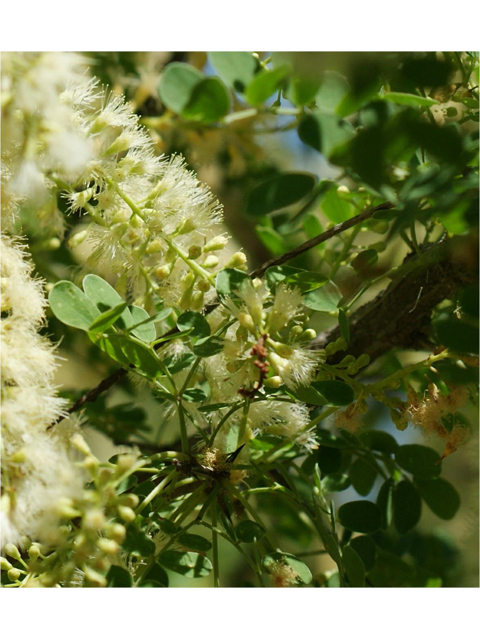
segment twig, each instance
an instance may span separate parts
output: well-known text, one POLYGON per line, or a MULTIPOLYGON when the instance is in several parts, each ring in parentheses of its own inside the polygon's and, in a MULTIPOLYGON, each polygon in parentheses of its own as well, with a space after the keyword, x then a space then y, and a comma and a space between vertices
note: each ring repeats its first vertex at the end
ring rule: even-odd
MULTIPOLYGON (((71 406, 66 412, 66 414, 70 415, 80 409, 85 404, 89 402, 94 402, 100 394, 109 389, 128 372, 123 368, 119 368, 109 376, 103 380, 94 388, 88 391, 71 406)), ((68 416, 66 415, 61 415, 47 428, 50 429, 68 416)))
POLYGON ((250 277, 255 278, 263 276, 267 269, 271 267, 283 264, 297 257, 303 253, 350 228, 369 218, 378 211, 391 209, 395 206, 390 202, 386 202, 369 209, 358 215, 353 217, 346 221, 336 225, 330 229, 296 247, 276 258, 269 260, 260 267, 250 273, 250 277))

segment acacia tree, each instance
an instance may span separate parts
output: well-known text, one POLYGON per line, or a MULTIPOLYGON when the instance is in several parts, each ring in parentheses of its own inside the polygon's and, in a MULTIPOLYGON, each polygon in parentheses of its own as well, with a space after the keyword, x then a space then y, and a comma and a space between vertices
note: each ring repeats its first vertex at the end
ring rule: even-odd
POLYGON ((455 547, 434 535, 431 524, 417 526, 424 510, 445 521, 454 518, 460 506, 460 494, 442 474, 453 459, 467 455, 478 402, 478 290, 477 286, 478 138, 478 56, 474 53, 367 54, 337 53, 259 55, 248 52, 216 52, 208 54, 3 54, 2 61, 2 579, 3 586, 167 587, 172 577, 203 578, 215 586, 438 586, 450 584, 455 547), (53 383, 57 363, 52 344, 58 341, 74 371, 93 370, 100 381, 79 393, 53 383), (107 461, 82 432, 101 431, 117 449, 107 461), (302 152, 323 176, 297 170, 295 159, 302 152), (213 189, 201 182, 194 171, 211 178, 213 189), (226 223, 219 200, 226 202, 226 223))

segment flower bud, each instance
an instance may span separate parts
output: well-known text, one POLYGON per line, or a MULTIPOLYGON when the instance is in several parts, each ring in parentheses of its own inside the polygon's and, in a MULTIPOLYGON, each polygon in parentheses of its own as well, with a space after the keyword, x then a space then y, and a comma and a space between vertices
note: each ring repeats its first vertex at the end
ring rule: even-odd
POLYGON ((201 291, 197 291, 192 295, 191 302, 191 309, 194 311, 199 311, 203 308, 204 302, 204 293, 201 291))
POLYGON ((86 239, 88 232, 88 230, 84 230, 75 234, 69 238, 67 242, 70 248, 74 249, 75 248, 81 244, 86 239))
POLYGON ((112 469, 104 467, 99 470, 98 477, 98 483, 101 485, 105 485, 111 478, 113 474, 113 473, 112 469))
POLYGON ((36 561, 38 559, 41 554, 40 546, 38 543, 34 543, 29 547, 28 552, 29 557, 32 561, 36 561))
POLYGON ((138 229, 144 226, 144 222, 141 217, 137 214, 133 214, 135 215, 132 215, 129 221, 130 225, 134 228, 138 229))
POLYGON ((20 543, 19 545, 21 549, 27 549, 31 546, 32 542, 30 538, 27 536, 22 536, 20 539, 20 543))
POLYGON ((21 557, 20 553, 17 547, 10 543, 4 546, 4 550, 5 554, 15 559, 19 560, 21 557))
POLYGON ((135 494, 131 493, 129 494, 123 494, 118 497, 118 501, 120 505, 123 505, 128 507, 135 508, 139 503, 139 497, 135 494))
POLYGON ((173 268, 173 264, 172 263, 168 263, 159 267, 155 270, 155 276, 160 280, 167 278, 170 274, 173 268))
POLYGON ((218 257, 213 255, 209 255, 203 263, 202 266, 207 269, 212 269, 214 268, 218 265, 219 261, 218 257))
POLYGON ((210 290, 211 286, 211 284, 207 281, 209 280, 200 280, 197 285, 197 288, 202 292, 207 292, 210 290))
POLYGON ((228 242, 228 238, 224 236, 220 235, 215 237, 205 244, 203 248, 203 253, 214 251, 222 250, 226 246, 228 242))
POLYGON ((21 574, 20 570, 16 568, 13 568, 9 570, 7 574, 10 581, 11 580, 13 582, 17 581, 19 578, 21 574))
POLYGON ((355 357, 352 355, 346 355, 341 361, 338 366, 341 367, 347 367, 351 364, 354 364, 356 361, 355 357))
POLYGON ((63 497, 58 500, 56 507, 56 511, 60 518, 70 519, 75 518, 81 515, 81 514, 78 510, 74 508, 73 501, 67 497, 63 497))
POLYGON ((10 457, 10 461, 16 463, 23 463, 26 459, 26 455, 23 449, 19 449, 10 457))
POLYGON ((103 511, 99 509, 91 509, 85 514, 84 521, 84 528, 88 531, 97 531, 103 528, 105 524, 105 517, 103 511))
POLYGON ((93 478, 95 476, 98 469, 99 463, 98 459, 93 456, 88 456, 84 459, 83 466, 89 473, 93 478))
POLYGON ((231 268, 244 269, 246 265, 247 261, 246 255, 242 252, 235 252, 232 256, 226 265, 226 268, 231 268))
POLYGON ((70 196, 70 200, 72 204, 72 209, 77 210, 83 208, 90 200, 94 196, 96 192, 96 188, 95 186, 83 190, 83 191, 75 193, 70 196))
POLYGON ((239 320, 240 325, 252 333, 256 332, 255 331, 255 325, 252 317, 249 313, 241 312, 238 317, 238 322, 239 320))
POLYGON ((97 545, 100 550, 107 555, 114 555, 119 551, 119 546, 117 542, 111 539, 105 538, 101 538, 97 541, 97 545))
POLYGON ((357 358, 356 363, 358 369, 362 368, 366 366, 370 363, 370 356, 367 354, 363 354, 357 358))
POLYGON ((83 436, 78 433, 71 438, 71 442, 74 447, 81 453, 86 456, 91 456, 91 451, 83 436))
POLYGON ((112 522, 106 525, 105 530, 107 536, 111 539, 120 544, 123 542, 126 536, 126 530, 123 524, 112 522))
POLYGON ((277 389, 283 385, 283 380, 279 377, 281 376, 273 376, 264 380, 264 386, 270 388, 277 389))
POLYGON ((188 250, 188 257, 193 260, 195 260, 201 256, 202 252, 202 248, 198 245, 191 245, 188 250))
POLYGON ((90 567, 85 567, 84 571, 86 580, 91 583, 95 586, 100 587, 106 587, 107 583, 106 578, 96 571, 90 567))
POLYGON ((275 349, 278 354, 283 358, 289 358, 293 355, 294 351, 294 350, 291 346, 281 343, 277 342, 276 344, 275 342, 275 349))
POLYGON ((309 328, 302 332, 302 333, 299 337, 299 341, 305 342, 309 342, 316 338, 316 333, 314 329, 310 328, 309 328))
POLYGON ((125 472, 131 469, 135 464, 137 460, 137 456, 133 454, 128 453, 119 455, 116 463, 117 469, 116 467, 115 475, 121 475, 125 472))
POLYGON ((151 254, 159 252, 163 249, 163 245, 162 241, 158 238, 156 238, 156 239, 150 242, 147 246, 146 250, 146 254, 151 254))
POLYGON ((135 520, 136 516, 135 512, 128 506, 119 505, 117 508, 119 516, 124 522, 129 523, 133 522, 135 520))
POLYGON ((196 229, 194 218, 190 217, 186 219, 177 227, 175 234, 180 235, 188 233, 196 229))
POLYGON ((6 558, 2 557, 0 557, 0 569, 6 571, 10 571, 8 570, 12 569, 12 565, 6 558))

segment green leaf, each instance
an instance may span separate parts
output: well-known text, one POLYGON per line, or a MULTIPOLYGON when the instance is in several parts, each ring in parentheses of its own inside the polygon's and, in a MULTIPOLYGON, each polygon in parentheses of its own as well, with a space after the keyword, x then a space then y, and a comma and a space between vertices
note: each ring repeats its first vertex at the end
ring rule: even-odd
POLYGON ((372 429, 361 434, 360 437, 361 442, 370 449, 384 453, 391 454, 395 453, 399 446, 394 437, 385 432, 372 429))
POLYGON ((178 356, 172 355, 164 359, 163 363, 168 369, 171 374, 177 373, 191 366, 195 360, 195 355, 192 353, 187 351, 182 353, 178 356))
POLYGON ((313 461, 318 464, 323 476, 334 474, 340 471, 342 464, 342 452, 337 448, 321 445, 312 456, 313 461))
POLYGON ((100 314, 90 326, 88 331, 95 334, 102 333, 112 326, 119 317, 121 316, 127 305, 126 301, 100 314))
POLYGON ((305 297, 303 302, 304 306, 313 310, 318 311, 332 313, 336 313, 338 310, 337 306, 340 301, 342 296, 338 288, 334 283, 330 281, 321 288, 308 293, 305 297))
POLYGON ((159 563, 165 568, 190 578, 206 577, 212 571, 212 565, 209 559, 205 556, 195 552, 184 552, 176 550, 168 550, 160 554, 159 563))
POLYGON ((195 403, 200 403, 205 401, 208 397, 207 393, 203 389, 199 388, 190 388, 183 391, 182 397, 185 401, 195 403))
POLYGON ((419 521, 421 514, 421 500, 420 495, 416 487, 409 480, 404 480, 394 487, 393 494, 393 518, 395 526, 398 532, 404 534, 413 528, 419 521))
POLYGON ((203 80, 204 75, 193 66, 183 63, 174 62, 166 66, 165 70, 162 74, 158 88, 159 97, 165 106, 176 113, 180 115, 189 102, 194 88, 203 80))
POLYGON ((209 52, 209 58, 223 81, 237 91, 243 93, 253 78, 257 69, 258 61, 250 52, 209 52))
POLYGON ((353 548, 361 558, 366 570, 370 571, 375 564, 376 556, 376 544, 372 537, 365 535, 356 537, 350 540, 349 546, 353 548))
POLYGON ((296 287, 304 294, 318 289, 324 285, 329 281, 327 277, 318 272, 308 271, 301 271, 301 272, 289 275, 285 278, 284 283, 292 287, 296 287))
POLYGON ((275 92, 288 74, 290 70, 290 65, 283 65, 274 69, 265 69, 256 74, 247 87, 246 94, 247 101, 254 106, 260 105, 275 92))
POLYGON ((376 503, 381 513, 382 523, 381 527, 384 531, 390 526, 393 516, 393 492, 395 483, 393 479, 389 477, 382 485, 378 494, 376 503))
POLYGON ((177 322, 177 326, 180 331, 185 331, 191 329, 189 336, 195 340, 208 337, 210 334, 210 326, 208 322, 202 314, 194 311, 187 311, 179 316, 177 322))
MULTIPOLYGON (((100 277, 94 274, 89 274, 83 278, 83 288, 87 296, 96 306, 102 312, 106 311, 123 303, 123 299, 118 293, 110 284, 100 277)), ((124 328, 133 325, 131 314, 129 309, 125 308, 118 321, 117 327, 124 328)))
POLYGON ((90 299, 77 287, 72 283, 68 281, 58 281, 49 293, 49 303, 53 313, 60 321, 69 326, 82 329, 87 331, 96 318, 100 315, 100 311, 90 299))
POLYGON ((445 311, 439 314, 433 321, 433 325, 434 333, 438 343, 443 346, 450 349, 454 352, 461 354, 479 354, 479 340, 478 323, 468 322, 465 318, 459 319, 451 313, 445 311))
POLYGON ((377 476, 377 470, 369 461, 364 458, 357 458, 352 465, 349 472, 349 476, 352 484, 356 491, 362 496, 366 496, 371 492, 377 476))
POLYGON ((281 255, 287 251, 287 245, 283 236, 282 236, 275 230, 268 227, 258 225, 254 228, 261 241, 273 256, 281 255))
POLYGON ((209 357, 215 355, 219 353, 223 350, 224 346, 224 341, 217 336, 213 335, 205 338, 199 339, 193 347, 193 351, 196 356, 203 357, 209 357))
POLYGON ((343 548, 342 557, 346 575, 349 582, 352 587, 363 587, 365 583, 366 571, 364 564, 360 556, 354 548, 349 543, 343 548))
POLYGON ((321 203, 321 208, 324 214, 335 224, 343 222, 351 218, 355 215, 355 210, 352 203, 342 198, 336 189, 332 187, 326 194, 321 203))
POLYGON ((354 391, 346 382, 335 380, 325 380, 327 381, 312 382, 312 386, 323 395, 329 405, 336 406, 343 406, 351 404, 354 399, 354 391))
POLYGON ((235 291, 240 287, 243 282, 250 281, 250 277, 244 272, 237 269, 228 268, 219 272, 216 277, 216 289, 217 293, 220 297, 225 296, 233 296, 235 291))
POLYGON ((311 193, 314 188, 316 183, 316 177, 308 173, 293 172, 291 173, 281 173, 259 184, 253 188, 248 197, 246 210, 248 215, 255 216, 261 216, 283 208, 293 204, 301 200, 311 193))
POLYGON ((242 520, 236 528, 236 535, 238 539, 242 542, 247 543, 252 543, 260 540, 264 537, 266 533, 264 528, 260 525, 253 521, 249 520, 242 520))
POLYGON ((351 484, 350 478, 347 475, 339 473, 333 473, 324 477, 321 482, 322 490, 325 492, 340 492, 346 490, 351 484))
POLYGON ((378 98, 384 100, 392 102, 403 106, 420 107, 429 107, 438 104, 438 101, 432 98, 419 96, 414 94, 395 92, 386 92, 386 93, 378 95, 378 98))
POLYGON ((369 534, 378 530, 381 526, 381 514, 380 510, 376 504, 372 502, 364 500, 347 502, 339 507, 338 513, 338 517, 341 524, 346 528, 357 532, 369 534))
POLYGON ((127 534, 121 548, 127 553, 139 557, 147 558, 151 556, 155 553, 155 543, 143 532, 133 526, 129 526, 127 529, 127 534))
POLYGON ((432 480, 422 480, 415 478, 414 480, 422 498, 433 512, 439 517, 445 520, 449 520, 453 518, 457 512, 460 506, 460 497, 453 485, 443 478, 439 478, 432 480))
POLYGON ((319 406, 324 406, 326 403, 325 399, 314 387, 310 385, 311 386, 298 387, 294 390, 288 390, 292 395, 300 401, 310 405, 319 406))
POLYGON ((431 448, 415 444, 400 446, 395 454, 396 461, 403 469, 421 479, 429 479, 438 477, 441 472, 441 459, 438 453, 431 448))
POLYGON ((106 576, 107 582, 107 586, 114 588, 131 588, 133 585, 132 577, 129 571, 123 568, 118 566, 112 565, 109 570, 106 576))
POLYGON ((293 77, 290 81, 287 92, 287 97, 295 106, 302 106, 310 104, 312 102, 316 95, 320 85, 320 81, 316 78, 302 77, 293 77))
POLYGON ((162 320, 169 316, 171 312, 171 308, 164 309, 152 319, 149 315, 143 308, 134 305, 130 307, 130 311, 132 318, 132 323, 130 326, 140 325, 131 331, 135 336, 144 342, 149 343, 156 339, 156 330, 153 320, 158 321, 162 320))
POLYGON ((301 121, 298 128, 298 134, 301 141, 319 151, 329 159, 337 149, 341 147, 353 137, 355 133, 353 126, 347 122, 333 115, 326 114, 314 109, 311 114, 304 117, 301 121))
POLYGON ((204 79, 193 87, 189 101, 181 113, 183 118, 204 124, 208 124, 216 122, 224 117, 229 112, 231 104, 230 94, 224 84, 217 78, 213 77, 209 77, 204 79))
POLYGON ((194 534, 184 533, 178 536, 177 541, 180 545, 199 552, 205 552, 210 550, 212 546, 211 542, 206 538, 202 536, 194 534))
POLYGON ((351 264, 354 269, 359 276, 363 279, 367 279, 371 278, 374 272, 374 268, 378 261, 378 254, 376 250, 372 249, 368 249, 361 252, 352 260, 351 264))
POLYGON ((274 292, 278 283, 285 281, 287 277, 304 272, 303 270, 288 266, 289 265, 277 265, 266 269, 265 276, 267 285, 272 292, 274 292))
POLYGON ((154 379, 162 372, 161 365, 155 352, 150 348, 136 339, 128 337, 121 338, 119 335, 121 348, 129 362, 146 374, 150 378, 154 379))
POLYGON ((297 575, 297 580, 305 584, 309 584, 313 578, 310 570, 307 565, 291 554, 280 552, 275 552, 268 555, 263 558, 263 565, 267 568, 273 564, 279 562, 288 565, 294 570, 297 575))
POLYGON ((200 407, 197 409, 201 412, 206 412, 204 413, 213 412, 211 413, 216 412, 220 409, 221 409, 232 406, 228 403, 213 403, 215 404, 211 404, 200 407))
POLYGON ((415 572, 415 568, 406 563, 406 562, 391 552, 383 550, 379 552, 374 568, 368 574, 369 581, 375 587, 406 587, 411 586, 411 582, 414 577, 415 572))

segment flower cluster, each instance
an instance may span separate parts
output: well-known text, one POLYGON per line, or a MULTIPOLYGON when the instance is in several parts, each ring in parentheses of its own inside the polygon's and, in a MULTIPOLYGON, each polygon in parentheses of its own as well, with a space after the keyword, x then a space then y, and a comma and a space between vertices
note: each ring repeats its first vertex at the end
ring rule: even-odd
POLYGON ((442 394, 434 383, 430 383, 428 390, 422 398, 409 386, 408 401, 404 413, 405 420, 419 427, 426 435, 434 435, 446 441, 443 458, 454 452, 469 436, 469 429, 459 421, 456 411, 465 405, 470 395, 468 390, 464 387, 455 387, 447 394, 442 394))
POLYGON ((264 385, 271 388, 279 388, 283 384, 292 389, 306 385, 314 378, 320 355, 305 348, 305 345, 315 337, 315 331, 304 326, 307 319, 306 310, 303 306, 303 297, 297 287, 290 287, 282 283, 277 286, 273 295, 260 280, 256 279, 252 282, 246 279, 237 290, 238 300, 226 298, 223 303, 225 314, 233 317, 236 321, 227 332, 223 353, 211 359, 206 365, 208 378, 213 390, 213 397, 218 400, 224 400, 239 392, 244 395, 253 394, 264 385))
POLYGON ((64 403, 57 395, 53 382, 56 363, 51 344, 37 333, 44 319, 45 300, 42 283, 31 277, 32 266, 26 259, 22 247, 2 235, 1 244, 2 294, 1 342, 2 448, 2 491, 1 520, 2 544, 17 542, 23 534, 43 541, 55 534, 58 517, 56 509, 60 500, 79 496, 83 486, 83 475, 73 465, 67 442, 72 431, 64 423, 57 428, 48 429, 61 413, 64 403))

